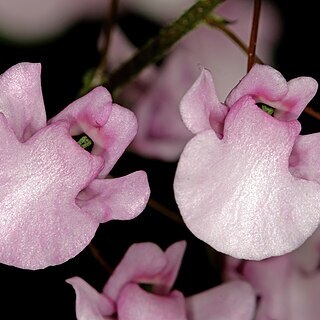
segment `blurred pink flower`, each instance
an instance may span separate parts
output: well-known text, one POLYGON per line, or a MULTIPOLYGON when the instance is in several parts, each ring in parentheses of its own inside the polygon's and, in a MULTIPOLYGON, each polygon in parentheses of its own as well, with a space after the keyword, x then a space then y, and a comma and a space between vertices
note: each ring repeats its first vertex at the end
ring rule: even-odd
POLYGON ((181 292, 172 289, 178 273, 186 245, 185 241, 180 241, 173 244, 164 252, 156 245, 152 243, 145 243, 133 244, 129 249, 103 288, 103 292, 99 293, 82 279, 74 276, 66 281, 74 287, 76 294, 76 314, 78 320, 118 319, 123 320, 165 320, 169 319, 180 320, 205 320, 209 319, 222 320, 241 320, 252 319, 255 305, 254 295, 251 287, 245 281, 233 281, 192 296, 185 299, 181 292), (149 292, 143 289, 144 285, 151 288, 149 292))
MULTIPOLYGON (((191 134, 182 123, 179 111, 179 104, 184 94, 196 79, 199 73, 200 65, 215 73, 217 95, 222 102, 232 87, 246 74, 247 55, 221 31, 209 26, 203 25, 193 30, 183 38, 173 47, 168 56, 160 67, 153 66, 146 71, 132 83, 122 89, 121 98, 131 106, 137 117, 139 125, 138 132, 131 146, 133 150, 145 157, 160 159, 166 161, 177 161, 185 145, 191 139, 191 134), (137 83, 141 93, 137 95, 137 83)), ((281 19, 276 7, 266 0, 262 4, 257 53, 267 64, 273 64, 275 50, 281 35, 281 19)), ((228 0, 215 9, 215 13, 222 15, 231 21, 230 27, 245 43, 249 43, 249 39, 253 9, 251 1, 241 0, 228 0)), ((187 6, 192 5, 195 1, 170 1, 162 1, 140 0, 141 6, 136 9, 161 23, 178 16, 178 12, 187 6), (159 5, 159 10, 154 8, 159 5), (168 11, 169 7, 174 9, 168 11)), ((108 59, 110 68, 114 69, 136 52, 118 29, 113 36, 108 59)), ((133 10, 137 0, 126 1, 126 5, 133 10)))
POLYGON ((0 33, 5 35, 12 40, 25 42, 45 39, 57 35, 79 21, 89 19, 104 19, 109 1, 103 0, 17 0, 0 0, 0 33))
POLYGON ((300 77, 287 82, 278 71, 269 66, 255 65, 251 70, 228 95, 225 104, 219 102, 209 71, 203 70, 199 78, 183 98, 181 104, 181 114, 186 127, 196 135, 187 144, 179 160, 174 182, 175 197, 185 223, 194 234, 217 250, 237 258, 260 260, 271 256, 282 255, 299 247, 315 230, 319 224, 320 214, 320 188, 316 173, 304 177, 304 172, 313 164, 316 169, 320 167, 307 137, 303 138, 299 136, 300 124, 296 119, 315 94, 317 89, 317 81, 308 77, 300 77), (259 108, 260 103, 275 109, 274 118, 259 108), (294 164, 294 168, 289 168, 289 160, 291 155, 295 157, 290 162, 294 164))
POLYGON ((137 129, 136 118, 132 112, 113 103, 109 92, 100 86, 69 105, 59 114, 47 123, 42 93, 40 76, 41 64, 21 63, 12 67, 0 76, 0 128, 2 139, 0 158, 0 206, 1 218, 0 237, 1 241, 0 262, 22 268, 37 269, 62 263, 75 256, 87 246, 93 237, 100 223, 115 219, 131 219, 137 216, 145 207, 150 192, 145 172, 139 171, 123 177, 114 179, 104 179, 133 138, 137 129), (90 137, 94 143, 91 154, 82 148, 72 137, 83 133, 90 137))
POLYGON ((320 229, 317 230, 302 246, 288 254, 282 256, 270 258, 262 261, 254 261, 238 260, 231 257, 226 257, 226 263, 225 276, 226 280, 242 280, 249 281, 253 287, 259 300, 257 307, 257 311, 256 320, 267 320, 271 319, 284 320, 298 320, 302 319, 315 320, 319 320, 320 307, 319 303, 320 291, 320 274, 319 270, 320 254, 320 229))

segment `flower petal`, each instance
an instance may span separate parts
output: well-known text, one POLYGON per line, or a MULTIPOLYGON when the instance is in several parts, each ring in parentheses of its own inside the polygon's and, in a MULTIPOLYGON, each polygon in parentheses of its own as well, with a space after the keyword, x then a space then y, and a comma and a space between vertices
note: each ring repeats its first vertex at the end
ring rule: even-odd
POLYGON ((274 116, 280 120, 287 121, 296 120, 300 115, 303 110, 316 93, 318 86, 317 82, 313 78, 307 77, 301 77, 293 79, 287 82, 280 72, 269 66, 256 64, 230 93, 226 100, 226 104, 230 107, 243 96, 250 95, 257 102, 266 104, 274 108, 275 110, 274 116))
POLYGON ((150 192, 146 173, 142 171, 138 171, 124 177, 112 179, 96 179, 77 196, 76 202, 79 207, 84 211, 95 217, 100 223, 106 222, 113 219, 124 220, 133 219, 143 211, 149 198, 150 192))
POLYGON ((223 123, 228 110, 226 106, 219 102, 210 72, 205 69, 202 69, 200 76, 183 97, 180 108, 182 118, 186 126, 191 132, 195 134, 212 128, 220 138, 223 131, 223 123))
POLYGON ((199 134, 189 142, 183 152, 178 165, 174 183, 175 197, 185 223, 194 234, 217 250, 238 258, 258 260, 292 251, 303 243, 314 231, 319 223, 320 207, 320 188, 316 183, 293 177, 288 170, 288 160, 295 140, 301 127, 297 121, 283 122, 270 116, 258 108, 250 97, 243 97, 231 108, 226 118, 223 140, 219 140, 211 130, 199 134))
POLYGON ((111 317, 106 318, 106 316, 111 316, 115 312, 113 304, 108 299, 108 298, 99 293, 86 282, 82 279, 78 277, 72 277, 74 278, 67 279, 66 282, 73 286, 76 293, 76 314, 77 320, 101 320, 112 319, 111 317))
POLYGON ((246 282, 237 280, 226 283, 187 298, 186 304, 187 310, 188 320, 205 320, 209 319, 220 320, 248 320, 253 319, 255 308, 255 295, 250 285, 246 282))
POLYGON ((142 289, 136 284, 128 284, 122 291, 118 301, 118 317, 122 320, 166 320, 170 319, 179 320, 187 320, 185 308, 185 300, 182 294, 176 291, 171 292, 170 295, 164 296, 155 295, 147 292, 142 289))
POLYGON ((166 257, 162 250, 156 245, 152 243, 137 243, 132 245, 131 245, 123 258, 116 268, 103 289, 103 293, 113 301, 117 301, 118 298, 123 288, 131 282, 152 284, 152 279, 166 267, 167 261, 166 257))
POLYGON ((78 135, 85 132, 94 142, 94 146, 92 150, 92 154, 102 156, 105 161, 105 165, 99 174, 99 177, 105 177, 110 171, 116 162, 123 153, 137 132, 137 122, 133 113, 129 110, 112 103, 111 96, 109 92, 104 87, 98 87, 69 105, 55 117, 51 119, 49 124, 59 120, 67 120, 70 124, 72 135, 78 135))
POLYGON ((46 125, 46 116, 43 98, 42 94, 40 74, 41 72, 41 65, 36 63, 19 63, 9 69, 0 76, 0 110, 6 117, 10 126, 14 132, 18 140, 25 141, 38 130, 46 125))
POLYGON ((85 248, 91 240, 98 226, 98 222, 91 216, 82 211, 75 203, 75 199, 78 194, 98 173, 101 169, 103 162, 101 158, 91 155, 80 147, 70 136, 68 130, 68 124, 64 122, 57 122, 40 130, 35 134, 24 144, 20 143, 13 132, 9 127, 5 117, 0 113, 0 133, 4 140, 0 157, 0 210, 1 214, 0 235, 1 242, 0 251, 0 262, 22 268, 37 269, 62 263, 73 257, 85 248))

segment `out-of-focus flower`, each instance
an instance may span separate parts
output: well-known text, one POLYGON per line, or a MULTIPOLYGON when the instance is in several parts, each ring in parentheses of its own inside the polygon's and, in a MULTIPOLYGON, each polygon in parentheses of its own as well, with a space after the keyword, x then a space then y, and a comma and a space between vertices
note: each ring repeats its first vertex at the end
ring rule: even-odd
MULTIPOLYGON (((186 143, 191 137, 190 133, 183 124, 179 112, 179 104, 184 94, 196 79, 199 73, 199 64, 215 73, 217 94, 222 102, 232 87, 246 74, 247 55, 221 31, 209 26, 203 25, 190 32, 174 46, 162 66, 157 68, 153 66, 148 77, 145 73, 130 85, 123 89, 121 96, 133 106, 133 110, 137 116, 139 125, 138 132, 130 147, 143 156, 169 161, 177 161, 186 143), (137 80, 141 88, 140 95, 131 88, 137 88, 137 80), (156 71, 158 75, 154 76, 156 71)), ((273 65, 275 48, 281 36, 281 21, 279 13, 275 7, 268 1, 263 1, 262 5, 257 48, 258 55, 268 64, 273 65)), ((216 8, 215 13, 222 15, 231 21, 230 27, 245 43, 249 43, 250 30, 253 10, 251 1, 241 0, 229 0, 216 8)), ((121 33, 117 31, 113 38, 108 57, 109 64, 112 69, 131 56, 134 52, 133 47, 128 44, 121 33)), ((182 7, 181 1, 174 2, 158 1, 162 9, 154 10, 155 1, 143 0, 140 10, 162 23, 167 19, 172 20, 166 12, 167 6, 174 7, 172 14, 177 17, 178 8, 182 7), (155 16, 152 17, 150 7, 155 16), (163 2, 167 4, 162 6, 163 2)), ((193 1, 188 1, 182 5, 191 5, 193 1)))
MULTIPOLYGON (((215 91, 210 72, 204 69, 199 78, 183 98, 181 104, 181 114, 186 127, 196 135, 187 144, 179 160, 174 182, 175 197, 185 223, 196 236, 218 250, 234 257, 252 260, 258 260, 287 253, 299 247, 318 227, 320 215, 320 187, 316 175, 304 175, 304 171, 315 157, 307 137, 299 138, 300 124, 296 119, 315 94, 317 89, 317 81, 308 77, 300 77, 287 82, 279 72, 269 66, 255 65, 251 70, 228 95, 225 104, 220 103, 215 91), (274 118, 258 107, 274 110, 274 118), (294 171, 289 166, 289 158, 293 156, 294 171)), ((318 161, 314 161, 313 165, 318 168, 318 161)))
POLYGON ((4 0, 0 0, 0 33, 12 40, 24 42, 40 40, 55 36, 74 24, 80 20, 91 19, 102 19, 105 15, 109 0, 53 0, 14 0, 10 1, 4 0))
POLYGON ((250 282, 254 289, 259 300, 257 307, 257 311, 256 320, 265 320, 269 319, 286 320, 298 320, 302 319, 315 320, 319 319, 320 307, 319 303, 320 291, 320 273, 318 268, 320 257, 320 240, 319 242, 320 229, 318 229, 302 246, 288 254, 278 257, 274 257, 261 261, 253 261, 239 260, 227 256, 226 261, 225 278, 232 281, 241 279, 250 282))
POLYGON ((152 243, 145 243, 133 244, 129 249, 105 285, 103 291, 99 293, 82 279, 78 277, 74 277, 67 280, 74 288, 76 292, 76 314, 78 320, 116 319, 121 320, 145 320, 149 319, 160 320, 168 319, 183 320, 196 320, 219 319, 241 320, 252 319, 255 305, 254 295, 251 287, 245 281, 233 281, 189 297, 185 299, 181 292, 172 289, 181 263, 186 245, 185 241, 179 241, 172 245, 164 252, 156 245, 152 243), (145 291, 144 287, 150 289, 145 291))
POLYGON ((37 269, 62 263, 75 256, 87 246, 93 237, 100 223, 115 219, 131 219, 138 215, 145 207, 150 192, 145 172, 139 171, 126 176, 114 179, 104 179, 135 135, 137 128, 136 118, 132 112, 113 103, 109 93, 104 87, 98 87, 69 105, 59 114, 47 123, 42 93, 40 76, 41 64, 21 63, 12 67, 0 76, 0 128, 2 139, 0 158, 0 212, 1 216, 0 237, 1 241, 0 262, 22 268, 37 269), (84 133, 94 142, 91 154, 81 147, 72 137, 84 133))

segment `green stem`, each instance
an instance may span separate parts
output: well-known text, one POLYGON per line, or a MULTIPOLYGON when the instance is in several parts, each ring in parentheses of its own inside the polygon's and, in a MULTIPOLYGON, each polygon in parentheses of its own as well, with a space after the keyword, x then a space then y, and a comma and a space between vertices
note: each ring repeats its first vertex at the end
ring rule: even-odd
MULTIPOLYGON (((105 79, 100 84, 107 87, 109 91, 113 92, 120 87, 128 82, 141 71, 146 67, 160 60, 174 44, 190 31, 192 30, 206 18, 218 4, 222 3, 225 0, 198 0, 193 6, 186 11, 183 15, 170 25, 161 30, 158 36, 150 40, 140 49, 137 52, 134 56, 122 65, 105 79)), ((92 86, 83 87, 82 93, 87 92, 93 88, 92 86)))

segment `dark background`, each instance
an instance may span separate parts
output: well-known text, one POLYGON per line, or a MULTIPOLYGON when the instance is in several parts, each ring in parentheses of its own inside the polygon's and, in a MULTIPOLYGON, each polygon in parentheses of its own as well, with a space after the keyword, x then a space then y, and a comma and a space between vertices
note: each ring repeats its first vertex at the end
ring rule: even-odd
MULTIPOLYGON (((98 290, 101 290, 109 275, 93 255, 89 247, 76 257, 61 265, 35 271, 24 270, 0 264, 0 303, 1 310, 0 319, 75 319, 75 296, 73 288, 64 280, 73 276, 80 276, 98 290)), ((97 41, 103 21, 81 22, 56 37, 41 43, 23 45, 6 41, 0 42, 0 69, 1 73, 13 65, 24 61, 42 63, 42 85, 48 118, 52 117, 76 98, 82 85, 82 78, 87 70, 98 65, 100 57, 97 47, 97 41)), ((148 207, 139 217, 130 221, 112 221, 100 226, 92 243, 111 267, 115 267, 129 246, 134 242, 151 241, 156 243, 164 249, 174 242, 183 239, 187 239, 187 249, 175 287, 182 291, 187 296, 209 288, 221 282, 222 256, 194 237, 185 227, 174 222, 148 207)), ((283 18, 284 30, 275 58, 279 70, 288 79, 304 75, 313 77, 320 82, 319 50, 317 45, 319 29, 317 25, 316 2, 310 1, 283 1, 273 1, 278 6, 283 18)), ((166 163, 154 160, 147 160, 127 151, 112 171, 113 176, 120 176, 142 168, 147 172, 152 193, 150 196, 178 213, 173 196, 172 184, 177 163, 166 163)), ((135 44, 139 46, 158 31, 160 27, 143 18, 132 14, 121 17, 119 22, 135 44)), ((303 134, 320 131, 319 121, 303 113, 300 118, 303 134)), ((311 103, 314 109, 320 109, 318 93, 311 103)))

